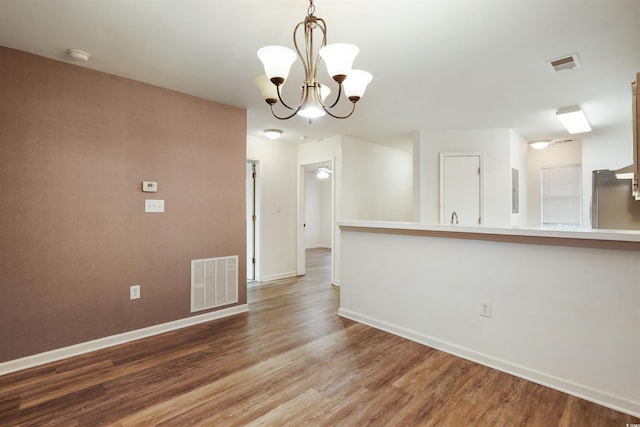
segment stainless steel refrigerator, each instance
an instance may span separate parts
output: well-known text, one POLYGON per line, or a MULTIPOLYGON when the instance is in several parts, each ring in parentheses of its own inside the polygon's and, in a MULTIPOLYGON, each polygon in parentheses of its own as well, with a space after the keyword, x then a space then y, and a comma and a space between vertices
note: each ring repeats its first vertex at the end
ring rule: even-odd
POLYGON ((640 230, 640 201, 635 201, 632 195, 632 179, 619 179, 615 176, 618 171, 604 170, 596 170, 592 172, 592 184, 591 223, 593 229, 617 229, 640 230))

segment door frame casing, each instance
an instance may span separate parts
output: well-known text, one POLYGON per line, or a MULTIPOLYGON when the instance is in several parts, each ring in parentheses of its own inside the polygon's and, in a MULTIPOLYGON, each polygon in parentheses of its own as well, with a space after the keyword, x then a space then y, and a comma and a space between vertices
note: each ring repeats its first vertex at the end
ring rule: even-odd
POLYGON ((439 218, 440 224, 445 224, 444 199, 444 162, 446 157, 478 157, 479 159, 480 170, 479 177, 479 199, 480 225, 484 224, 485 217, 484 210, 484 172, 485 168, 484 163, 484 156, 482 152, 440 152, 439 155, 440 162, 439 167, 439 218))
MULTIPOLYGON (((246 162, 255 164, 254 198, 254 211, 256 216, 254 232, 254 256, 256 261, 254 267, 254 281, 258 284, 261 280, 261 270, 260 266, 261 258, 261 200, 261 177, 260 160, 253 158, 247 158, 246 162)), ((247 259, 247 263, 251 262, 251 260, 247 259)), ((248 242, 248 236, 245 240, 248 242)))

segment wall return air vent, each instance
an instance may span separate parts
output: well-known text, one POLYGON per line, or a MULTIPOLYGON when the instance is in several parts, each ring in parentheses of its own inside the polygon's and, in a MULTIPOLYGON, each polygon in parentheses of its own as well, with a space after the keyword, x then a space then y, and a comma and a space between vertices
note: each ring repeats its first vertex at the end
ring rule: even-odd
POLYGON ((573 54, 559 58, 547 61, 547 62, 552 69, 557 72, 565 70, 569 70, 575 68, 580 67, 581 65, 579 58, 577 53, 573 53, 573 54))
POLYGON ((230 256, 228 257, 191 260, 191 312, 214 308, 220 306, 238 302, 238 256, 230 256))

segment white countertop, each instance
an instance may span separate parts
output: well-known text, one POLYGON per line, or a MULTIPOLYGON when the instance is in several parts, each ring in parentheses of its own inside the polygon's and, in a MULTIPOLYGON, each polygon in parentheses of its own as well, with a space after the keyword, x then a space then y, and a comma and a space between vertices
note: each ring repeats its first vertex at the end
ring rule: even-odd
POLYGON ((640 231, 636 230, 571 229, 548 227, 511 227, 485 226, 435 225, 410 222, 376 221, 348 220, 340 220, 335 223, 342 228, 368 228, 372 231, 379 230, 390 230, 441 233, 458 233, 488 235, 515 236, 591 240, 630 242, 640 242, 640 231))

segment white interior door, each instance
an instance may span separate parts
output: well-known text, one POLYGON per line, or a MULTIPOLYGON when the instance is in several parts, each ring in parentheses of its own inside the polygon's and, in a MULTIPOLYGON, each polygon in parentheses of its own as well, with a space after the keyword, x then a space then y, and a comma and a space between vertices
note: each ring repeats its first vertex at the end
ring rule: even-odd
POLYGON ((452 224, 467 225, 477 225, 482 223, 481 208, 482 204, 481 179, 481 154, 447 153, 441 153, 441 205, 440 220, 441 224, 452 224))

